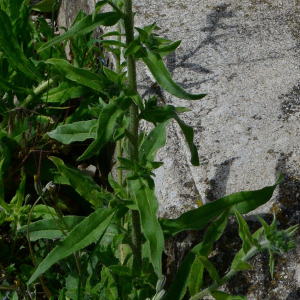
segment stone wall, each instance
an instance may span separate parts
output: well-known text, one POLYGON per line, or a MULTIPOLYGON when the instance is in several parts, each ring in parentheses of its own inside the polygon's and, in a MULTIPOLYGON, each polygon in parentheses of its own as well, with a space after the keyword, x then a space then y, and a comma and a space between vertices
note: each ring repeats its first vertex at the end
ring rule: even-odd
MULTIPOLYGON (((139 27, 156 22, 162 36, 174 40, 182 40, 180 47, 172 54, 166 58, 166 64, 175 81, 190 92, 197 93, 208 93, 204 99, 192 102, 176 99, 153 85, 153 80, 142 64, 138 64, 139 69, 138 82, 141 93, 145 96, 155 93, 162 97, 167 104, 178 106, 187 106, 193 110, 182 117, 188 125, 192 125, 195 131, 195 141, 200 157, 200 167, 191 167, 189 151, 176 123, 169 124, 167 147, 159 152, 157 158, 164 161, 164 166, 157 171, 156 181, 157 195, 160 203, 159 216, 175 217, 185 211, 198 206, 201 202, 206 203, 236 191, 258 189, 274 183, 280 172, 284 172, 285 178, 271 201, 266 206, 259 209, 257 213, 277 212, 280 227, 299 223, 300 173, 300 135, 299 131, 300 103, 300 52, 299 47, 300 37, 299 0, 280 1, 256 0, 234 0, 230 1, 204 0, 170 0, 166 1, 150 0, 134 1, 134 9, 137 13, 135 25, 139 27)), ((287 261, 280 261, 278 275, 274 282, 260 277, 259 273, 268 278, 267 272, 266 257, 260 256, 257 262, 257 272, 249 280, 253 288, 246 291, 248 299, 300 299, 299 248, 289 254, 287 261)), ((59 25, 69 27, 73 21, 79 8, 88 13, 92 13, 96 0, 63 1, 59 16, 59 25)))

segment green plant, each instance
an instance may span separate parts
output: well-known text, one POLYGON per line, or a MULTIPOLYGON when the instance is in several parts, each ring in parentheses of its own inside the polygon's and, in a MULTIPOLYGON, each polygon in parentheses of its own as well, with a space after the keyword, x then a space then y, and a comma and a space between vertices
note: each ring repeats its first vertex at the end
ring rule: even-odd
MULTIPOLYGON (((185 91, 173 81, 163 62, 163 57, 176 49, 180 43, 164 39, 154 32, 159 29, 156 24, 134 29, 131 0, 101 1, 97 3, 94 14, 89 16, 79 12, 73 26, 62 35, 53 38, 53 30, 40 19, 39 31, 24 15, 19 18, 31 31, 28 40, 19 42, 13 28, 14 23, 8 2, 2 0, 0 14, 8 25, 0 31, 0 46, 2 50, 2 65, 7 75, 0 78, 2 93, 6 98, 0 112, 2 116, 0 139, 2 152, 14 154, 20 149, 28 149, 21 161, 13 171, 8 168, 7 154, 0 156, 0 192, 3 220, 12 222, 14 228, 25 225, 18 229, 19 234, 27 237, 34 267, 29 268, 21 280, 22 293, 31 298, 30 290, 39 288, 35 281, 39 278, 48 299, 163 299, 182 299, 189 290, 190 299, 199 299, 209 293, 216 299, 234 299, 229 295, 216 290, 237 272, 251 267, 246 261, 258 252, 268 249, 270 253, 270 270, 273 275, 273 252, 284 252, 294 247, 292 238, 297 226, 277 233, 275 219, 270 227, 262 220, 263 227, 252 235, 242 216, 269 201, 282 176, 274 185, 255 191, 235 193, 183 214, 176 219, 157 218, 158 203, 154 191, 153 171, 161 166, 163 162, 155 162, 156 151, 165 145, 167 125, 172 118, 178 123, 185 137, 191 153, 191 164, 199 165, 198 152, 193 142, 194 130, 180 119, 179 114, 185 112, 187 108, 159 104, 156 96, 144 100, 137 91, 135 62, 138 58, 143 61, 161 87, 174 96, 188 100, 197 100, 203 98, 204 94, 193 95, 185 91), (107 179, 113 192, 109 192, 100 187, 86 174, 63 161, 63 148, 92 139, 78 159, 100 161, 102 152, 109 143, 117 142, 119 178, 113 179, 110 174, 107 179), (210 223, 202 242, 193 248, 184 260, 168 291, 164 290, 165 278, 162 271, 162 256, 165 240, 185 230, 201 230, 206 227, 210 223), (214 244, 223 233, 229 215, 236 215, 243 244, 241 251, 237 254, 228 273, 222 279, 208 258, 214 244), (26 208, 26 225, 18 214, 11 213, 15 201, 8 203, 4 200, 10 194, 4 188, 4 177, 11 177, 21 166, 26 172, 35 174, 35 188, 39 198, 30 208, 22 205, 25 193, 23 187, 18 207, 26 208), (82 205, 90 209, 80 216, 65 216, 59 204, 60 196, 55 183, 63 183, 60 193, 71 186, 84 201, 82 205), (60 115, 55 125, 48 125, 41 135, 36 131, 32 134, 30 119, 41 120, 44 114, 47 125, 52 112, 62 109, 66 102, 82 96, 83 100, 71 114, 60 115), (102 62, 102 47, 116 55, 116 72, 105 67, 102 62), (118 30, 103 34, 98 41, 92 38, 93 31, 98 25, 112 26, 118 23, 118 30), (11 113, 33 108, 38 115, 27 113, 28 123, 12 122, 11 113), (25 162, 36 149, 40 152, 40 162, 33 172, 25 162), (152 123, 155 127, 150 133, 138 133, 139 123, 142 119, 152 123), (50 156, 51 165, 42 159, 43 153, 54 151, 54 145, 60 146, 59 157, 50 156), (205 268, 216 283, 203 287, 203 272, 205 268), (70 62, 66 57, 64 51, 67 40, 71 43, 70 62), (103 5, 111 5, 113 12, 99 13, 103 5), (28 81, 22 87, 19 79, 28 75, 28 81), (16 37, 7 45, 4 38, 9 35, 16 37), (18 135, 26 137, 21 145, 18 135), (264 240, 259 240, 264 229, 265 236, 264 240), (32 148, 25 147, 30 139, 32 148), (42 183, 51 180, 55 182, 48 182, 43 189, 42 183), (20 53, 19 57, 13 56, 13 52, 20 53), (126 43, 121 42, 125 34, 126 43), (35 43, 35 49, 28 47, 35 43), (121 64, 122 55, 126 61, 121 64), (42 199, 43 205, 36 205, 42 199)), ((20 1, 25 8, 26 1, 20 1)))

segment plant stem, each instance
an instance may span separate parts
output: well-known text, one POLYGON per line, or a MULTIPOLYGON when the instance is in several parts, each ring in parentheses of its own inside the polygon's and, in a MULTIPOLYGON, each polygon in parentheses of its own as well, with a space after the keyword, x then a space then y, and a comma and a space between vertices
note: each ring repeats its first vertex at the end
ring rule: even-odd
MULTIPOLYGON (((239 272, 241 271, 239 270, 232 269, 221 279, 220 279, 219 283, 215 283, 207 288, 203 290, 199 293, 190 298, 189 300, 199 300, 203 298, 206 295, 210 294, 210 292, 214 291, 218 288, 223 285, 232 277, 239 272)), ((241 261, 247 262, 248 260, 258 253, 263 251, 269 248, 269 243, 271 243, 267 240, 264 240, 264 241, 260 243, 261 247, 259 250, 256 246, 252 247, 245 256, 241 258, 241 261)))
MULTIPOLYGON (((129 142, 129 151, 131 162, 138 161, 138 128, 139 124, 138 113, 138 109, 137 104, 133 103, 130 108, 130 121, 129 130, 133 138, 129 142)), ((141 239, 142 241, 140 218, 139 212, 133 209, 131 213, 132 219, 132 233, 133 255, 134 257, 141 266, 142 259, 141 254, 141 239)), ((126 42, 127 48, 134 40, 134 34, 132 6, 132 0, 124 0, 124 14, 125 12, 124 21, 126 38, 126 42)), ((127 58, 128 80, 128 84, 131 89, 137 91, 136 69, 136 65, 135 60, 130 54, 127 58)))

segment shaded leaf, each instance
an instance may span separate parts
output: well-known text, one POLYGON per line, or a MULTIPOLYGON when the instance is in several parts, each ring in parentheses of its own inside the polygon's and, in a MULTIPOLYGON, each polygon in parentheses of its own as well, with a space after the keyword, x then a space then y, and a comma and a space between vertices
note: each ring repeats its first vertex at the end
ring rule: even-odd
MULTIPOLYGON (((53 6, 56 0, 44 0, 36 4, 32 7, 33 10, 41 12, 52 12, 53 8, 53 6)), ((59 7, 58 3, 55 7, 55 9, 56 11, 59 7)))
POLYGON ((10 64, 15 70, 19 70, 25 75, 32 79, 38 81, 42 81, 43 77, 37 70, 32 62, 26 57, 24 53, 20 47, 16 38, 13 33, 13 29, 9 18, 5 12, 0 9, 0 18, 1 22, 0 31, 0 47, 4 50, 6 54, 10 64))
POLYGON ((101 25, 106 26, 110 26, 114 25, 118 22, 121 17, 121 15, 117 12, 109 12, 105 13, 102 13, 95 16, 94 20, 92 19, 92 15, 89 15, 84 18, 73 26, 66 32, 63 34, 59 36, 54 38, 43 45, 38 49, 38 53, 58 43, 70 38, 75 35, 83 35, 87 34, 91 32, 97 27, 101 25))
POLYGON ((104 145, 112 139, 117 124, 116 123, 119 117, 123 114, 128 110, 132 102, 133 101, 129 98, 120 97, 115 99, 103 108, 100 115, 98 119, 97 135, 96 138, 83 154, 83 155, 78 158, 78 160, 83 160, 89 158, 99 152, 104 145))
POLYGON ((91 72, 91 71, 84 69, 75 67, 65 60, 63 59, 59 59, 53 58, 46 61, 46 63, 47 63, 55 66, 63 76, 70 80, 82 85, 84 85, 98 91, 102 92, 105 87, 104 83, 103 78, 96 74, 91 72))

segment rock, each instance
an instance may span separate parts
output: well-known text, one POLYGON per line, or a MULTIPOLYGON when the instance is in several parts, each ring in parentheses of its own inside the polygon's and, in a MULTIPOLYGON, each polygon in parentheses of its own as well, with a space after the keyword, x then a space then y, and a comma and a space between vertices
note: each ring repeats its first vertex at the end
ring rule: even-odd
MULTIPOLYGON (((160 204, 159 215, 173 219, 184 212, 234 192, 259 189, 274 183, 282 171, 284 175, 284 180, 269 203, 258 209, 255 213, 266 214, 276 211, 281 228, 299 223, 300 207, 299 203, 300 185, 300 137, 299 130, 300 108, 300 54, 299 46, 300 40, 299 1, 237 0, 224 2, 215 0, 192 1, 171 0, 163 2, 156 0, 133 1, 136 13, 135 26, 140 27, 156 22, 161 29, 159 34, 172 40, 183 40, 177 50, 166 58, 166 64, 175 81, 189 92, 196 93, 207 93, 206 97, 198 101, 178 100, 156 86, 143 65, 139 62, 138 81, 140 92, 146 98, 152 94, 156 94, 168 104, 188 107, 193 111, 181 115, 185 122, 195 129, 195 141, 200 159, 200 167, 194 167, 189 163, 190 155, 185 141, 177 124, 171 123, 168 128, 168 138, 166 147, 158 152, 157 160, 165 162, 163 166, 157 170, 155 179, 157 195, 160 204)), ((300 244, 298 240, 298 248, 275 263, 278 271, 274 282, 269 277, 266 255, 254 259, 256 273, 250 270, 245 284, 232 280, 226 288, 232 292, 247 295, 248 299, 300 299, 300 270, 299 258, 300 244)), ((91 14, 95 3, 91 0, 87 1, 72 0, 72 4, 67 1, 63 1, 59 16, 59 26, 70 26, 80 8, 91 14)), ((150 128, 144 124, 143 129, 150 128)))

